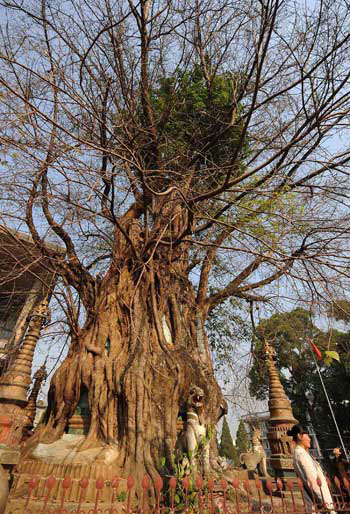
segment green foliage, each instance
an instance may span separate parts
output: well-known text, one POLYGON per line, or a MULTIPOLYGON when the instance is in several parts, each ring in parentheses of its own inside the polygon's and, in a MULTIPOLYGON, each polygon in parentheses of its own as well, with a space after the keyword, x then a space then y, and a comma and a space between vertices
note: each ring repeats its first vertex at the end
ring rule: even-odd
POLYGON ((296 382, 301 383, 312 365, 312 358, 306 341, 307 337, 312 337, 317 346, 322 350, 323 344, 321 338, 322 333, 311 322, 309 313, 303 309, 298 308, 290 312, 279 314, 275 314, 266 320, 262 320, 257 327, 256 334, 256 338, 254 342, 254 364, 251 369, 249 374, 250 382, 250 391, 253 396, 261 400, 266 399, 268 394, 268 377, 267 370, 263 356, 263 346, 264 340, 273 341, 273 346, 275 350, 277 367, 281 370, 281 380, 284 384, 285 376, 283 372, 294 374, 296 382))
POLYGON ((348 300, 344 299, 337 299, 333 301, 331 306, 328 311, 329 316, 332 317, 338 321, 342 321, 347 324, 349 324, 350 322, 350 303, 348 300))
POLYGON ((127 497, 127 493, 126 491, 122 491, 116 495, 116 500, 119 502, 125 502, 125 501, 127 497))
MULTIPOLYGON (((258 247, 262 251, 266 251, 266 245, 273 250, 281 243, 279 242, 293 233, 299 237, 304 236, 310 229, 309 225, 306 225, 305 221, 299 221, 297 229, 291 226, 288 220, 300 220, 305 218, 304 210, 305 206, 300 197, 294 193, 289 191, 289 187, 287 186, 276 192, 266 195, 243 198, 239 205, 239 224, 243 226, 247 226, 250 234, 258 240, 258 247)), ((254 177, 248 187, 254 188, 259 177, 254 177)))
MULTIPOLYGON (((183 469, 177 465, 176 470, 177 486, 174 498, 175 507, 177 512, 184 512, 186 504, 186 491, 183 485, 183 480, 186 475, 183 469)), ((189 476, 189 487, 187 491, 187 504, 189 509, 195 511, 198 506, 198 497, 196 489, 192 470, 191 474, 189 476)))
POLYGON ((233 461, 235 466, 239 463, 238 458, 237 451, 233 442, 229 427, 226 416, 225 415, 223 422, 221 438, 219 449, 219 455, 233 461))
POLYGON ((210 349, 213 357, 215 373, 221 377, 222 381, 226 384, 230 383, 231 378, 229 371, 233 369, 238 360, 237 353, 244 351, 244 342, 249 346, 252 335, 250 322, 247 321, 248 313, 246 305, 236 299, 231 298, 210 312, 206 324, 206 329, 208 337, 210 349))
POLYGON ((330 333, 321 331, 313 324, 307 311, 299 308, 290 312, 273 315, 269 319, 261 321, 257 328, 257 338, 254 342, 254 352, 255 360, 250 372, 250 393, 258 399, 266 398, 268 393, 268 378, 265 362, 262 357, 262 348, 264 337, 272 342, 276 353, 276 365, 279 370, 281 380, 287 395, 291 401, 294 415, 302 424, 307 424, 310 417, 322 447, 329 448, 339 444, 333 421, 306 337, 311 337, 314 342, 324 355, 323 361, 318 362, 325 385, 331 401, 340 430, 346 440, 350 445, 350 413, 347 405, 350 400, 350 364, 349 360, 350 342, 349 334, 343 333, 333 329, 330 333))
MULTIPOLYGON (((175 495, 174 494, 175 511, 180 513, 184 512, 186 504, 186 491, 183 484, 184 477, 189 477, 189 487, 187 491, 187 504, 190 512, 196 510, 198 506, 198 497, 197 490, 195 486, 195 469, 190 460, 199 462, 202 461, 204 449, 210 441, 213 435, 213 428, 209 425, 207 428, 207 432, 206 437, 202 437, 194 451, 189 453, 189 455, 185 452, 176 455, 172 453, 171 457, 174 473, 177 483, 175 495)), ((166 460, 164 456, 160 459, 160 466, 163 471, 163 475, 167 475, 166 460)), ((166 504, 170 506, 171 504, 171 491, 168 490, 166 498, 166 504)), ((202 489, 205 493, 206 488, 202 489)))
POLYGON ((250 442, 249 438, 244 422, 240 420, 236 436, 236 449, 239 455, 244 452, 248 450, 250 446, 250 442))
MULTIPOLYGON (((241 136, 243 123, 241 117, 243 108, 234 102, 243 79, 240 75, 234 75, 230 73, 215 75, 210 83, 205 80, 201 66, 196 65, 187 72, 179 72, 169 77, 162 78, 159 82, 159 87, 152 91, 151 101, 157 118, 158 129, 161 134, 161 150, 163 158, 174 166, 174 158, 178 167, 188 162, 188 156, 196 157, 199 166, 220 166, 230 158, 236 149, 241 136)), ((242 157, 249 151, 246 143, 240 153, 242 157)), ((213 179, 219 183, 222 177, 216 174, 213 179)))
MULTIPOLYGON (((198 500, 194 480, 194 471, 187 454, 182 452, 182 453, 176 456, 173 453, 171 457, 174 471, 174 475, 176 479, 176 488, 174 497, 175 511, 178 512, 184 512, 186 504, 186 491, 183 484, 184 477, 188 476, 189 480, 189 487, 187 491, 187 500, 189 508, 195 510, 198 505, 198 500)), ((168 486, 164 504, 171 506, 171 501, 172 501, 170 488, 168 486)), ((166 461, 165 457, 162 457, 161 462, 161 467, 163 470, 163 475, 167 474, 165 463, 166 461)))

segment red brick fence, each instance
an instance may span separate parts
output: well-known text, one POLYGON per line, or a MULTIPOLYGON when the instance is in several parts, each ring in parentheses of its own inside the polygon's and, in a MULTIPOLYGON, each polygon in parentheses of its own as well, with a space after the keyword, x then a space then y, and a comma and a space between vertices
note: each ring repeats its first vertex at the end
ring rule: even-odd
MULTIPOLYGON (((116 477, 109 481, 101 479, 91 480, 84 478, 77 482, 68 476, 60 480, 51 475, 44 483, 36 477, 32 477, 28 485, 28 495, 22 498, 23 509, 6 510, 6 512, 19 512, 27 514, 131 514, 136 513, 141 514, 152 513, 210 514, 220 513, 229 514, 251 514, 260 513, 283 514, 305 514, 310 511, 305 501, 303 487, 300 480, 288 480, 283 484, 281 480, 239 480, 238 479, 215 481, 211 479, 204 481, 200 476, 192 480, 188 477, 178 482, 173 476, 165 483, 159 476, 154 485, 153 502, 150 498, 151 485, 149 477, 145 476, 139 489, 141 496, 136 507, 135 480, 131 475, 126 481, 116 477), (74 503, 69 500, 69 491, 74 487, 78 487, 77 496, 80 501, 74 503), (94 489, 94 503, 85 503, 87 487, 94 489), (110 490, 109 501, 101 500, 105 487, 110 490), (121 488, 121 483, 125 484, 123 491, 121 488)), ((333 483, 329 482, 334 504, 332 508, 337 512, 350 512, 350 490, 349 483, 346 479, 341 482, 336 477, 333 483)), ((325 505, 321 507, 314 503, 313 512, 325 512, 329 511, 325 505)))

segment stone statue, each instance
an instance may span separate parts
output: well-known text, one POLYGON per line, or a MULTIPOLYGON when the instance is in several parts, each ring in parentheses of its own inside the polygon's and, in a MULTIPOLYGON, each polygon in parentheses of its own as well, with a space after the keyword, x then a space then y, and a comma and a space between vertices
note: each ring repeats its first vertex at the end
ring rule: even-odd
POLYGON ((204 393, 200 387, 193 385, 191 385, 186 405, 186 419, 184 429, 179 436, 180 445, 182 452, 186 454, 189 461, 190 467, 194 471, 197 467, 199 461, 202 461, 204 474, 208 473, 210 465, 209 460, 209 441, 207 435, 207 428, 203 421, 202 416, 204 393))
POLYGON ((266 453, 262 444, 262 436, 261 431, 259 427, 254 427, 253 431, 252 444, 252 450, 248 452, 240 454, 240 462, 250 471, 254 471, 258 468, 259 474, 268 478, 266 453))

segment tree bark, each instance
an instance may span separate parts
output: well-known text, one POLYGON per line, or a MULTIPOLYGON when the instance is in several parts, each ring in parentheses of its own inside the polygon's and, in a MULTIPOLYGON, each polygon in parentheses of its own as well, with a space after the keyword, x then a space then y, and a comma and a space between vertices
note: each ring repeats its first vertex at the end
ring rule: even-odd
POLYGON ((78 404, 81 391, 86 388, 91 416, 89 431, 80 450, 109 445, 119 448, 116 466, 125 477, 129 471, 140 478, 146 471, 154 480, 161 471, 160 459, 165 456, 167 472, 173 472, 173 457, 177 435, 176 424, 179 412, 185 402, 191 384, 201 387, 209 401, 205 402, 204 415, 205 423, 214 428, 221 414, 222 394, 213 374, 204 327, 204 315, 198 308, 193 287, 177 262, 171 264, 154 259, 151 265, 141 267, 132 260, 123 259, 107 275, 97 288, 94 306, 78 336, 73 338, 68 355, 53 377, 49 391, 47 416, 44 423, 39 429, 30 443, 31 448, 34 442, 51 443, 59 439, 67 429, 68 422, 78 404))

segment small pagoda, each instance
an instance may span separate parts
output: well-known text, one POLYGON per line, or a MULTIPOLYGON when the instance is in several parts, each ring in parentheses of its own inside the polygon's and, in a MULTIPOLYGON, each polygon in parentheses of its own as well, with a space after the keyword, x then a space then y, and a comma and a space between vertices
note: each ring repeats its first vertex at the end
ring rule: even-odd
POLYGON ((268 437, 269 443, 271 450, 270 464, 274 471, 276 476, 283 478, 287 478, 294 475, 293 462, 293 442, 291 437, 287 435, 287 431, 299 422, 294 417, 290 402, 281 383, 278 371, 276 365, 276 355, 272 346, 265 340, 264 347, 264 356, 267 367, 269 379, 269 399, 268 403, 270 415, 268 437))
POLYGON ((20 348, 16 356, 0 379, 0 463, 9 465, 18 464, 20 456, 20 447, 26 430, 31 429, 35 415, 36 402, 42 381, 46 378, 46 372, 43 367, 34 375, 35 383, 28 399, 28 394, 32 380, 32 364, 34 353, 40 334, 41 329, 48 317, 48 300, 46 297, 38 306, 30 317, 28 328, 20 348))

